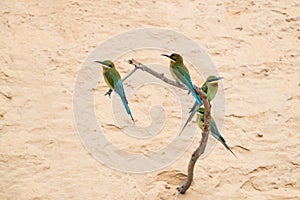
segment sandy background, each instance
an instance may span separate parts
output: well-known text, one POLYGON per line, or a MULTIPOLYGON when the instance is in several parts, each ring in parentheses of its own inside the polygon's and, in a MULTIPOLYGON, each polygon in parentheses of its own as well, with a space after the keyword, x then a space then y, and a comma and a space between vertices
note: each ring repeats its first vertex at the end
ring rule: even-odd
MULTIPOLYGON (((0 199, 187 199, 300 199, 300 111, 300 6, 298 0, 234 1, 190 1, 157 1, 124 3, 120 1, 75 1, 67 0, 62 3, 58 1, 0 1, 1 14, 0 100, 0 199), (223 82, 226 98, 226 117, 222 133, 238 156, 237 160, 218 144, 213 153, 197 164, 194 183, 185 195, 178 195, 175 189, 182 181, 186 172, 186 166, 195 145, 191 147, 183 157, 170 166, 160 171, 141 175, 134 175, 123 173, 110 169, 93 159, 82 145, 74 127, 72 107, 72 94, 77 73, 81 65, 94 48, 109 37, 127 30, 143 27, 162 27, 181 32, 201 44, 209 54, 217 67, 221 76, 225 77, 223 82)), ((124 65, 119 67, 122 76, 131 69, 131 65, 124 65)), ((102 81, 97 94, 101 98, 105 88, 102 81)), ((175 112, 171 118, 175 126, 180 113, 175 112)), ((163 93, 153 90, 153 95, 163 98, 163 93)), ((108 126, 109 131, 118 132, 118 127, 108 126)), ((146 143, 143 148, 155 148, 152 143, 146 143)), ((162 143, 167 142, 170 137, 159 137, 162 143)), ((147 110, 151 103, 145 103, 141 109, 147 110)), ((136 112, 137 118, 148 117, 136 112)), ((134 105, 141 99, 134 97, 134 105)), ((109 118, 107 124, 113 123, 113 118, 109 118)), ((167 109, 177 109, 175 105, 167 109)), ((109 113, 109 105, 104 112, 109 113)), ((102 107, 100 101, 96 108, 102 107)), ((140 151, 138 144, 135 151, 140 151)), ((109 99, 103 100, 109 103, 109 99)))

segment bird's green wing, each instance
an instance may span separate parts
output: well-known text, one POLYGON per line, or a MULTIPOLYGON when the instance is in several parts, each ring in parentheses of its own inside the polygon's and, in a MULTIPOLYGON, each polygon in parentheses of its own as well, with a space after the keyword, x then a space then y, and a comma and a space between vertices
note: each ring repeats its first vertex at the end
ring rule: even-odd
POLYGON ((188 70, 185 66, 184 64, 175 64, 175 66, 173 66, 173 70, 174 74, 178 77, 179 81, 185 85, 190 91, 194 97, 197 101, 198 104, 203 104, 199 96, 195 90, 193 84, 188 70))
POLYGON ((190 90, 194 87, 193 86, 190 76, 188 69, 183 65, 177 65, 173 67, 173 71, 175 75, 176 75, 180 82, 181 82, 187 86, 190 90))
POLYGON ((117 84, 117 83, 121 78, 119 73, 114 69, 110 69, 105 72, 104 73, 104 77, 106 82, 111 89, 114 89, 116 84, 117 84))

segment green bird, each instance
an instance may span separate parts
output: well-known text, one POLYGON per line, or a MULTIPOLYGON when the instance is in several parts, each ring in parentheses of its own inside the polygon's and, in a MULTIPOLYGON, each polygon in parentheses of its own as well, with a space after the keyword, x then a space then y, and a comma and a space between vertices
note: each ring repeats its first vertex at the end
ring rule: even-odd
POLYGON ((198 104, 202 104, 202 102, 199 96, 195 90, 194 86, 191 79, 189 72, 186 66, 184 65, 182 56, 178 54, 174 53, 170 55, 162 54, 160 55, 168 57, 170 60, 170 71, 173 78, 177 81, 185 85, 189 90, 192 94, 196 100, 198 104))
POLYGON ((117 71, 113 62, 109 60, 104 60, 106 61, 94 61, 103 65, 103 73, 104 79, 109 88, 117 93, 120 97, 125 108, 127 112, 130 116, 132 120, 133 121, 134 121, 131 111, 128 105, 128 102, 125 95, 123 83, 120 75, 118 71, 117 71))
MULTIPOLYGON (((206 80, 204 84, 203 84, 201 88, 203 92, 205 92, 207 96, 209 102, 212 101, 216 94, 218 90, 218 81, 222 79, 224 77, 209 76, 206 80)), ((190 109, 190 113, 189 117, 183 127, 179 135, 181 134, 189 122, 190 122, 197 111, 202 104, 198 104, 198 103, 196 100, 191 110, 190 109)))
POLYGON ((201 88, 207 95, 207 99, 208 97, 209 102, 213 99, 214 99, 215 96, 218 90, 218 81, 222 79, 223 79, 223 77, 209 76, 206 80, 204 84, 203 84, 201 88))
MULTIPOLYGON (((210 134, 212 134, 212 136, 222 143, 226 148, 227 149, 237 158, 237 157, 230 148, 227 144, 225 140, 222 136, 218 129, 216 124, 213 118, 211 116, 210 123, 210 134)), ((198 109, 197 123, 199 128, 203 131, 204 129, 204 108, 202 107, 198 109)))

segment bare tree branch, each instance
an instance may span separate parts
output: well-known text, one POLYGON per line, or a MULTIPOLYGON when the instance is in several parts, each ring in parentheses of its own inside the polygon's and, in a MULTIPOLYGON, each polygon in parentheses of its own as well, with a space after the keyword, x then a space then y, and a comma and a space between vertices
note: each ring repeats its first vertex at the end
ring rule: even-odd
POLYGON ((136 67, 131 71, 131 72, 122 79, 123 82, 127 79, 132 75, 133 75, 134 72, 138 69, 140 68, 136 67))
MULTIPOLYGON (((180 84, 180 83, 170 79, 166 78, 163 73, 159 73, 146 66, 141 63, 138 62, 133 59, 132 59, 128 61, 130 65, 131 64, 135 66, 135 68, 140 69, 143 71, 145 71, 156 77, 161 80, 169 84, 182 89, 187 90, 189 89, 182 84, 180 84)), ((128 78, 127 76, 126 78, 128 78)))
MULTIPOLYGON (((187 177, 183 184, 178 188, 177 188, 180 193, 183 194, 187 191, 191 184, 193 180, 194 171, 194 167, 199 157, 203 154, 207 144, 209 131, 210 127, 211 109, 211 106, 207 98, 206 94, 202 90, 200 87, 195 86, 195 89, 198 94, 203 102, 205 110, 204 117, 204 128, 202 133, 202 137, 200 143, 198 147, 193 153, 189 162, 187 172, 188 172, 187 177)), ((159 73, 146 66, 141 63, 138 62, 133 59, 132 59, 128 61, 130 62, 129 63, 135 66, 135 69, 130 72, 123 80, 123 81, 130 77, 137 69, 140 69, 147 72, 152 75, 169 84, 182 89, 187 90, 188 90, 185 86, 177 82, 172 80, 165 77, 164 74, 159 73)))
POLYGON ((209 102, 205 93, 197 88, 196 91, 200 97, 204 104, 205 109, 204 118, 204 128, 202 133, 202 137, 200 143, 198 147, 193 153, 190 159, 188 166, 188 174, 186 179, 182 185, 178 188, 177 188, 180 193, 183 194, 187 191, 191 184, 193 180, 194 171, 194 167, 199 157, 204 153, 207 143, 208 139, 208 135, 210 127, 210 120, 211 116, 210 114, 211 110, 211 106, 209 102))

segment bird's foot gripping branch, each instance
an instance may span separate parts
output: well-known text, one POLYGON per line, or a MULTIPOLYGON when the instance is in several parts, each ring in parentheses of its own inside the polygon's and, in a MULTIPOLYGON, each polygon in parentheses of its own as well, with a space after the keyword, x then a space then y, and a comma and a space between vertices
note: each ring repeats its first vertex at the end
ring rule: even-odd
MULTIPOLYGON (((193 180, 194 171, 194 167, 198 159, 204 152, 207 144, 209 131, 210 129, 211 110, 211 106, 207 97, 206 93, 199 87, 195 86, 195 90, 197 94, 198 94, 204 105, 205 112, 204 113, 204 121, 201 141, 198 147, 193 153, 189 162, 187 170, 187 177, 183 184, 179 187, 178 186, 178 191, 182 194, 184 194, 189 188, 193 180)), ((133 59, 132 59, 128 62, 136 67, 127 75, 127 76, 123 78, 123 82, 124 81, 132 75, 135 71, 139 69, 148 73, 165 82, 166 83, 185 90, 188 90, 188 88, 181 84, 165 77, 164 74, 157 72, 146 66, 141 63, 138 62, 133 59)))
POLYGON ((111 97, 112 89, 109 89, 105 94, 105 96, 109 95, 107 96, 111 97))

